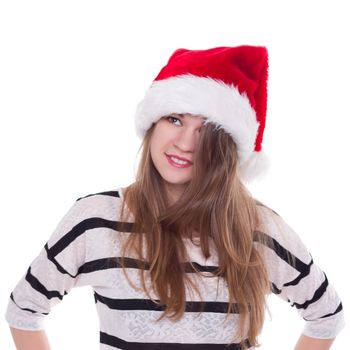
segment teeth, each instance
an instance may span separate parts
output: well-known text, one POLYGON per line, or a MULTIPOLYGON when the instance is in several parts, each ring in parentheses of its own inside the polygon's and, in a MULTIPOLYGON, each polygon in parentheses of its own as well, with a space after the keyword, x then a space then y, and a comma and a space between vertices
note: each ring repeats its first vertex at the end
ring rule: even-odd
POLYGON ((174 157, 171 157, 171 158, 175 163, 182 164, 189 164, 189 162, 180 160, 174 157))

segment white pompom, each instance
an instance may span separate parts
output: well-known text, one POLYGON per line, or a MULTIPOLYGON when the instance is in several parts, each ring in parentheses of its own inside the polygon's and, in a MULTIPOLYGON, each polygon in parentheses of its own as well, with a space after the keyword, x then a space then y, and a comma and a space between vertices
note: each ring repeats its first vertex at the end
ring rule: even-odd
POLYGON ((250 182, 254 180, 259 180, 263 178, 269 170, 271 163, 269 158, 264 151, 256 152, 254 151, 248 160, 241 164, 239 168, 240 178, 245 182, 250 182))

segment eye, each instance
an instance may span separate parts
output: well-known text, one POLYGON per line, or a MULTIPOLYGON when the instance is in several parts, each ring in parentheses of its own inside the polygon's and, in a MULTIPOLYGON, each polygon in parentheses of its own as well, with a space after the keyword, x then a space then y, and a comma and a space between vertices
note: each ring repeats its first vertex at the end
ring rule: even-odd
POLYGON ((170 120, 175 120, 179 121, 181 120, 177 118, 172 116, 166 117, 167 120, 172 119, 170 120))

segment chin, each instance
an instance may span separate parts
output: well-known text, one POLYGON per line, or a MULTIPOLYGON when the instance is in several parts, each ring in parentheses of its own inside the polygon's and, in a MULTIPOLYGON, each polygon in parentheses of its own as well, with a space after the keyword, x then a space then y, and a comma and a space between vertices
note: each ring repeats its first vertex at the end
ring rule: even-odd
POLYGON ((182 179, 170 177, 162 176, 163 180, 168 184, 174 186, 183 186, 189 183, 190 179, 182 179))
POLYGON ((179 187, 187 185, 189 181, 178 182, 174 181, 170 181, 166 179, 163 180, 169 185, 172 186, 179 186, 179 187))

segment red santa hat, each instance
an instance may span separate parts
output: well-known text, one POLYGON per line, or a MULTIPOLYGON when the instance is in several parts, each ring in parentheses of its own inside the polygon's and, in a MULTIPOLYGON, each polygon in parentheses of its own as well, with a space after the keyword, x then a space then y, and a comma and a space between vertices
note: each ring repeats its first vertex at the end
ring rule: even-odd
POLYGON ((142 139, 154 122, 167 115, 174 113, 188 113, 205 117, 207 122, 215 123, 218 128, 222 128, 231 135, 237 147, 238 161, 242 180, 249 181, 265 174, 270 164, 269 160, 262 149, 263 134, 265 126, 267 103, 268 55, 266 47, 242 45, 237 47, 217 47, 204 50, 190 50, 182 48, 175 51, 146 92, 142 101, 138 104, 135 116, 136 134, 142 139))

